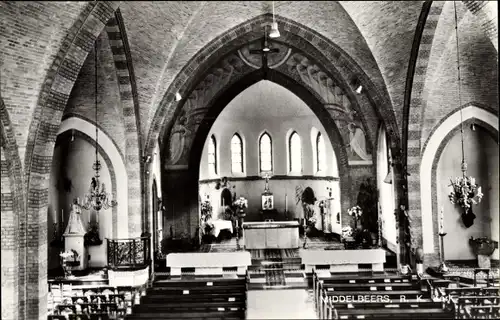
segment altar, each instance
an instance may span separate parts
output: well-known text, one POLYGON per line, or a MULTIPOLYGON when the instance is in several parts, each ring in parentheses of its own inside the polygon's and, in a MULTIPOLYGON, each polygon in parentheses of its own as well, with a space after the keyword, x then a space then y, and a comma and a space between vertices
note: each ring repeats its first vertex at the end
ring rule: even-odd
POLYGON ((272 222, 244 222, 242 226, 243 230, 243 236, 245 245, 245 249, 286 249, 299 248, 299 223, 296 221, 274 221, 272 222))

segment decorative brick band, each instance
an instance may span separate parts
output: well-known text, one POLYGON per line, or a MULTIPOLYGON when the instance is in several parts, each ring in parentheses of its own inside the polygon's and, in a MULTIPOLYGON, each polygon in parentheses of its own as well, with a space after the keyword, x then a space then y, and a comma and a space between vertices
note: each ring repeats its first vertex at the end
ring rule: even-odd
POLYGON ((414 248, 422 246, 422 236, 421 223, 415 222, 420 216, 420 183, 419 170, 421 144, 420 146, 421 132, 422 111, 424 107, 424 103, 422 96, 434 35, 444 2, 426 1, 423 5, 413 44, 407 77, 403 114, 403 156, 406 163, 406 171, 411 175, 407 177, 407 181, 404 181, 405 173, 403 173, 403 184, 407 185, 405 190, 413 192, 411 198, 407 193, 401 196, 404 203, 408 200, 409 216, 415 223, 412 223, 412 236, 411 243, 414 248))
POLYGON ((104 28, 105 23, 111 18, 119 4, 118 2, 89 2, 68 32, 68 36, 64 39, 58 52, 48 72, 40 93, 38 101, 34 111, 28 134, 24 167, 25 171, 24 181, 27 197, 26 203, 27 211, 26 228, 30 233, 26 243, 27 251, 31 254, 27 257, 26 270, 26 287, 31 289, 26 293, 26 310, 25 319, 44 319, 48 316, 46 307, 48 290, 47 277, 47 219, 46 210, 48 203, 47 195, 50 168, 56 136, 51 128, 56 127, 60 124, 63 111, 78 74, 89 52, 93 48, 95 40, 104 28))
MULTIPOLYGON (((2 155, 6 162, 8 171, 7 174, 10 187, 11 211, 13 215, 17 218, 14 235, 17 246, 16 252, 17 258, 15 261, 17 278, 15 278, 16 284, 14 293, 17 297, 17 306, 11 306, 17 310, 11 310, 14 318, 25 319, 26 309, 26 251, 27 231, 25 205, 25 192, 23 182, 23 171, 13 128, 9 115, 3 100, 0 97, 0 135, 2 146, 2 155)), ((2 177, 3 175, 3 167, 2 169, 2 177)))
POLYGON ((107 22, 106 29, 110 42, 116 69, 120 93, 121 103, 123 107, 124 123, 126 130, 126 142, 125 146, 128 181, 128 195, 130 200, 128 206, 128 228, 130 237, 140 236, 143 227, 141 223, 145 220, 141 213, 145 211, 142 206, 142 192, 143 164, 140 160, 141 151, 140 116, 137 90, 131 55, 125 28, 120 10, 117 9, 114 16, 107 22))

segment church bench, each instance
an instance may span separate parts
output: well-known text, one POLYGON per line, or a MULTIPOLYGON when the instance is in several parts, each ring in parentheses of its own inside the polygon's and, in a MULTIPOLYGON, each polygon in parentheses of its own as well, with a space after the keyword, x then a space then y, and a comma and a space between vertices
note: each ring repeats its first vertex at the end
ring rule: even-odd
POLYGON ((128 316, 127 315, 127 319, 197 319, 201 320, 208 319, 226 319, 230 318, 239 319, 245 319, 245 312, 240 310, 234 311, 227 311, 216 311, 186 312, 177 312, 155 313, 153 312, 136 314, 128 316))
POLYGON ((352 275, 347 274, 324 276, 317 276, 317 279, 326 283, 374 283, 397 282, 411 282, 411 276, 391 275, 360 275, 356 273, 350 274, 352 275))
POLYGON ((246 292, 238 292, 240 293, 225 294, 227 293, 216 294, 194 295, 161 295, 151 296, 147 295, 141 298, 141 304, 156 303, 161 303, 167 300, 179 302, 204 302, 227 301, 234 300, 239 301, 241 300, 246 301, 246 292))
POLYGON ((353 309, 335 310, 339 319, 360 319, 360 316, 363 316, 363 319, 387 319, 391 318, 398 319, 419 319, 423 320, 432 319, 453 319, 453 315, 449 312, 446 311, 441 308, 423 309, 416 308, 414 309, 405 309, 404 312, 398 309, 387 308, 381 309, 371 308, 373 309, 365 309, 361 310, 353 309))
POLYGON ((174 279, 166 281, 162 280, 163 281, 155 281, 155 288, 166 287, 172 287, 181 286, 185 288, 194 287, 201 287, 205 286, 210 287, 224 287, 233 285, 238 284, 246 284, 246 278, 226 279, 228 278, 217 278, 213 279, 174 279))
POLYGON ((361 302, 357 301, 345 302, 341 302, 340 299, 334 300, 331 295, 329 298, 334 306, 337 310, 342 309, 358 309, 358 310, 374 308, 391 308, 404 310, 416 308, 442 308, 443 303, 440 301, 434 301, 430 299, 412 299, 400 300, 398 299, 387 302, 388 301, 365 301, 361 302))
POLYGON ((500 294, 500 289, 496 287, 464 287, 460 288, 446 288, 444 289, 447 295, 456 296, 462 296, 467 295, 465 296, 474 295, 492 295, 499 296, 500 294))
POLYGON ((462 305, 471 305, 469 304, 478 305, 500 305, 500 296, 461 296, 457 298, 457 304, 462 305))
POLYGON ((496 305, 497 306, 471 306, 469 316, 470 314, 470 318, 477 319, 499 319, 500 317, 500 306, 496 305))

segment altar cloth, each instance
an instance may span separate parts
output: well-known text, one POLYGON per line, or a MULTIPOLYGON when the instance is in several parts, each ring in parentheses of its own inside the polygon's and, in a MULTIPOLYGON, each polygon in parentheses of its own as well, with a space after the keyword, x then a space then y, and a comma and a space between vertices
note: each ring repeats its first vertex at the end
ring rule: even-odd
POLYGON ((219 235, 221 230, 228 230, 232 233, 231 234, 233 233, 233 229, 232 222, 228 220, 213 220, 210 222, 214 225, 213 234, 216 238, 219 235))

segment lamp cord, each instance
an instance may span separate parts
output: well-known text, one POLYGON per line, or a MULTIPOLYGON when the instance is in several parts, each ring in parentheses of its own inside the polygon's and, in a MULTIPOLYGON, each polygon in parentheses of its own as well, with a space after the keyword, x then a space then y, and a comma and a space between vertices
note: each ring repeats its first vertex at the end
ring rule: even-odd
POLYGON ((98 42, 97 38, 94 46, 95 56, 95 130, 96 134, 95 147, 95 161, 96 159, 95 165, 96 165, 95 169, 96 173, 96 179, 98 176, 98 167, 99 169, 98 162, 98 129, 97 125, 98 117, 97 108, 98 100, 97 96, 98 92, 98 88, 97 81, 98 76, 97 71, 98 73, 97 60, 98 60, 97 56, 98 52, 97 47, 97 40, 98 42))
POLYGON ((461 141, 462 163, 462 168, 463 176, 466 176, 466 171, 464 145, 463 121, 462 109, 461 96, 461 74, 460 69, 459 48, 458 25, 457 11, 456 6, 456 1, 453 2, 454 6, 455 31, 456 37, 456 41, 457 49, 456 47, 457 59, 458 82, 458 94, 460 110, 460 122, 461 141))

